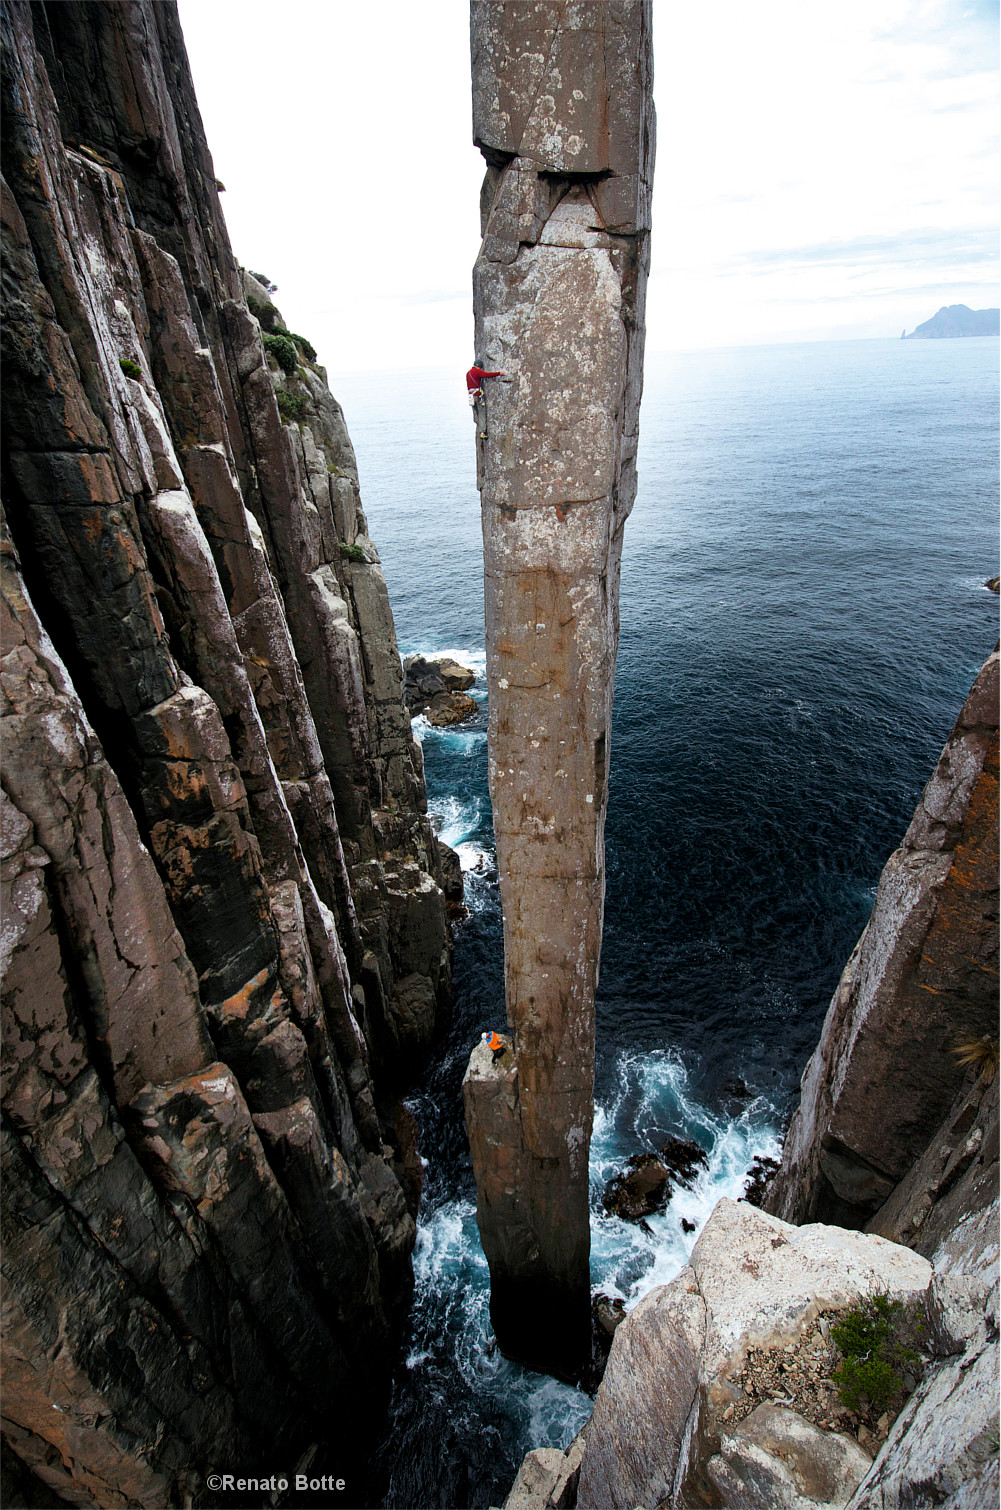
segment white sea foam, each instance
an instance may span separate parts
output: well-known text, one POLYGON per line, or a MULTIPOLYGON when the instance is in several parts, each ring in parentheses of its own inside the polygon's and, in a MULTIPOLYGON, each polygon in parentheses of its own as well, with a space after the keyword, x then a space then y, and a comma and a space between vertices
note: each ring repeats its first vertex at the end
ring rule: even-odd
POLYGON ((455 796, 448 796, 434 801, 429 808, 438 837, 450 847, 462 853, 462 848, 467 847, 467 842, 477 831, 483 819, 483 801, 477 797, 462 798, 455 796))
POLYGON ((617 1085, 608 1105, 596 1107, 590 1162, 592 1202, 592 1284, 624 1300, 630 1309, 654 1286, 670 1282, 684 1266, 706 1220, 720 1197, 741 1198, 747 1173, 757 1155, 776 1157, 780 1145, 773 1110, 759 1097, 736 1118, 705 1108, 694 1098, 682 1059, 666 1050, 623 1056, 617 1065, 617 1085), (690 1188, 677 1184, 666 1210, 647 1219, 645 1228, 601 1213, 599 1199, 606 1183, 635 1152, 655 1151, 671 1135, 696 1140, 708 1156, 690 1188), (689 1233, 682 1226, 683 1218, 695 1226, 689 1233))
POLYGON ((470 872, 482 874, 496 864, 491 850, 472 842, 459 842, 452 846, 459 855, 462 870, 464 874, 470 872))
POLYGON ((401 645, 401 656, 419 655, 429 659, 449 658, 473 671, 478 679, 472 690, 485 686, 486 670, 486 648, 452 647, 430 646, 425 643, 406 642, 405 646, 401 645))

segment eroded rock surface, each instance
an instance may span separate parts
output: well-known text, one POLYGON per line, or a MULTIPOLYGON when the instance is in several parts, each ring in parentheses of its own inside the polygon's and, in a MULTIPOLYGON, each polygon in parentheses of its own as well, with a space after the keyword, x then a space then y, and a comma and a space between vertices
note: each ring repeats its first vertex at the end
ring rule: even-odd
POLYGON ((592 1115, 594 1000, 601 940, 604 875, 603 843, 622 531, 634 497, 654 133, 650 6, 643 0, 582 0, 576 4, 500 5, 474 0, 472 14, 474 137, 489 164, 482 195, 483 242, 473 275, 477 357, 507 375, 489 380, 485 428, 477 443, 484 534, 490 783, 504 919, 506 997, 516 1056, 514 1075, 466 1077, 466 1111, 477 1181, 479 1231, 491 1270, 493 1322, 501 1349, 535 1366, 574 1378, 588 1352, 588 1154, 592 1115))
POLYGON ((384 580, 359 501, 354 457, 340 411, 302 338, 289 339, 267 290, 237 267, 229 246, 173 4, 11 4, 3 3, 4 503, 2 658, 4 788, 0 810, 4 1058, 4 1442, 39 1502, 170 1505, 191 1501, 208 1466, 275 1464, 340 1422, 351 1456, 383 1391, 396 1318, 407 1294, 420 1166, 398 1092, 433 1041, 447 1009, 450 954, 436 843, 430 827, 384 580))

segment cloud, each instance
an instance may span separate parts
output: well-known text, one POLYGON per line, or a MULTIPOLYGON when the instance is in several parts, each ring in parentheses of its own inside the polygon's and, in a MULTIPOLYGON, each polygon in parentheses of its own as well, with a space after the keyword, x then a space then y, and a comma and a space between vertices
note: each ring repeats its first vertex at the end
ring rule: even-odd
POLYGON ((892 265, 901 267, 966 266, 997 263, 1001 247, 1001 239, 995 227, 973 226, 955 230, 927 229, 889 235, 864 235, 808 246, 791 246, 750 251, 719 263, 721 269, 764 270, 826 265, 835 267, 892 265))
POLYGON ((874 28, 874 39, 893 51, 919 47, 933 47, 939 52, 939 61, 929 76, 935 78, 955 78, 983 71, 997 57, 1000 21, 996 0, 935 0, 910 5, 903 20, 874 28))

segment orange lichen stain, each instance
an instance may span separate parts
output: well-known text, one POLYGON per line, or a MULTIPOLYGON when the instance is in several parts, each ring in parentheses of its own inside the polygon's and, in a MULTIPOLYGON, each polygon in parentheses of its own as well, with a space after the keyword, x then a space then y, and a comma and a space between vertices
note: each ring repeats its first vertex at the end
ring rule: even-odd
POLYGON ((165 768, 167 790, 170 797, 176 800, 191 798, 197 799, 205 793, 206 785, 201 769, 198 765, 183 758, 179 760, 175 758, 165 768))
POLYGON ((178 1092, 189 1090, 201 1094, 206 1082, 224 1077, 228 1081, 231 1073, 226 1065, 220 1061, 215 1061, 207 1066, 175 1082, 172 1087, 178 1092))
POLYGON ((83 514, 80 521, 82 529, 86 537, 92 542, 97 540, 103 532, 104 524, 103 516, 98 509, 91 513, 83 514))
POLYGON ((118 544, 130 567, 135 571, 145 568, 145 558, 133 534, 118 518, 117 521, 116 537, 118 544))
POLYGON ((253 995, 265 982, 268 972, 265 967, 252 978, 237 992, 222 1002, 219 1009, 221 1015, 224 1019, 233 1018, 242 1020, 246 1017, 252 1004, 253 995))

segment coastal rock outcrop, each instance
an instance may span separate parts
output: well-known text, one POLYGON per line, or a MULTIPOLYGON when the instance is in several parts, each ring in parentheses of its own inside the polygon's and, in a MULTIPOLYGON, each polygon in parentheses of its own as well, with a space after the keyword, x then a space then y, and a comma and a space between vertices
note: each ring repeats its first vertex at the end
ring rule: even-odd
POLYGON ((201 1494, 204 1469, 289 1462, 338 1423, 344 1467, 353 1463, 386 1380, 396 1321, 409 1292, 416 1195, 412 1129, 397 1097, 448 1013, 450 949, 436 840, 427 817, 419 746, 413 740, 384 578, 366 526, 348 432, 307 340, 287 332, 266 288, 238 268, 230 249, 173 3, 51 3, 2 5, 4 301, 3 794, 0 808, 3 998, 4 1437, 9 1459, 41 1503, 174 1505, 201 1494))
POLYGON ((591 1419, 565 1453, 530 1453, 506 1503, 514 1510, 634 1510, 682 1510, 707 1503, 742 1510, 815 1510, 818 1505, 860 1510, 901 1510, 926 1504, 992 1510, 998 1496, 997 1152, 985 1178, 993 1184, 994 1202, 968 1211, 928 1258, 876 1236, 815 1224, 794 1228, 745 1203, 719 1202, 683 1270, 671 1284, 652 1290, 615 1330, 612 1350, 591 1419), (911 1334, 920 1345, 892 1409, 871 1432, 840 1401, 831 1326, 861 1299, 876 1294, 900 1300, 910 1315, 911 1334))
POLYGON ((951 338, 977 336, 998 336, 1001 332, 1001 310, 994 308, 975 311, 962 304, 941 307, 935 315, 915 328, 905 339, 951 338))
POLYGON ((462 665, 447 655, 435 656, 411 655, 403 659, 404 683, 404 699, 411 712, 421 712, 434 698, 444 694, 465 693, 475 684, 476 676, 473 670, 462 665))
POLYGON ((997 1035, 998 949, 998 653, 984 662, 901 844, 883 870, 871 918, 845 970, 827 1014, 819 1044, 803 1075, 801 1100, 784 1145, 781 1166, 765 1200, 766 1208, 790 1221, 823 1220, 861 1227, 881 1209, 924 1151, 964 1082, 963 1046, 997 1035))
POLYGON ((473 277, 477 359, 506 375, 489 379, 477 451, 484 538, 490 784, 504 923, 506 1001, 515 1047, 514 1067, 482 1065, 475 1050, 463 1089, 478 1195, 477 1219, 491 1274, 491 1316, 501 1350, 535 1367, 577 1378, 589 1349, 588 1158, 592 1113, 594 1009, 605 889, 603 842, 622 533, 634 496, 654 142, 650 5, 643 0, 582 0, 575 4, 502 5, 472 0, 473 135, 488 164, 481 200, 483 240, 473 277))
MULTIPOLYGON (((846 1504, 871 1469, 871 1456, 833 1419, 824 1430, 796 1411, 795 1373, 828 1369, 831 1353, 818 1328, 819 1319, 838 1315, 875 1289, 914 1305, 924 1302, 932 1280, 932 1265, 912 1251, 884 1240, 819 1225, 794 1228, 745 1204, 722 1200, 715 1208, 686 1266, 673 1282, 652 1290, 615 1330, 611 1353, 590 1420, 565 1455, 551 1454, 520 1480, 524 1510, 539 1510, 554 1503, 553 1486, 577 1480, 559 1503, 597 1510, 713 1504, 768 1510, 778 1504, 804 1510, 816 1504, 846 1504), (783 1388, 745 1390, 747 1360, 758 1354, 773 1357, 783 1388)), ((835 1388, 828 1378, 820 1383, 836 1407, 835 1388)))

